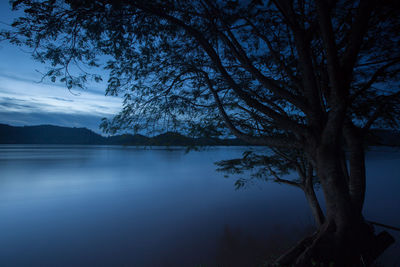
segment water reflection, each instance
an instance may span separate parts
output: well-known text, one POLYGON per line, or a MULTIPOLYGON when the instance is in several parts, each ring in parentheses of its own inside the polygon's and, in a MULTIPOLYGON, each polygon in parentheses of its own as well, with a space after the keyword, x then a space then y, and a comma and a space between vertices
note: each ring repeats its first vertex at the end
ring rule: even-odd
POLYGON ((315 230, 314 226, 310 225, 304 228, 287 230, 278 225, 273 226, 274 232, 270 233, 267 238, 261 238, 258 236, 251 236, 246 231, 239 228, 233 229, 228 225, 225 225, 222 237, 221 238, 218 243, 216 261, 217 266, 230 266, 234 267, 255 266, 261 266, 269 261, 271 261, 284 252, 297 240, 300 238, 310 234, 315 230))
MULTIPOLYGON (((119 147, 1 146, 0 151, 0 230, 2 234, 0 241, 0 266, 127 266, 195 266, 201 264, 209 266, 251 266, 277 254, 310 231, 313 222, 302 192, 296 188, 270 183, 262 183, 244 190, 234 191, 233 181, 216 172, 213 162, 240 155, 245 148, 217 148, 186 154, 184 149, 150 149, 119 147)), ((371 175, 378 178, 383 172, 386 182, 370 179, 366 202, 366 213, 368 218, 390 224, 400 225, 398 212, 399 197, 397 193, 399 186, 400 160, 396 156, 384 161, 371 160, 368 164, 371 175)))

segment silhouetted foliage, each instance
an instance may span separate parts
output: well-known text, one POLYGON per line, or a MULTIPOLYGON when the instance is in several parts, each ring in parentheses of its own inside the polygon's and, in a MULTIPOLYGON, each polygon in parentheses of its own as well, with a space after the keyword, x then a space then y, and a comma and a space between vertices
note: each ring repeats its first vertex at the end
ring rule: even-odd
MULTIPOLYGON (((254 179, 261 180, 265 180, 272 179, 277 182, 282 181, 281 177, 287 174, 291 171, 295 170, 295 164, 290 160, 283 158, 278 154, 272 151, 268 154, 260 154, 261 151, 248 150, 243 153, 243 157, 234 159, 224 160, 215 163, 219 167, 218 171, 233 175, 241 175, 246 174, 246 178, 242 177, 235 181, 235 185, 237 189, 243 187, 254 179)), ((301 154, 293 157, 297 156, 301 157, 301 154)), ((261 153, 266 153, 263 150, 261 153)))

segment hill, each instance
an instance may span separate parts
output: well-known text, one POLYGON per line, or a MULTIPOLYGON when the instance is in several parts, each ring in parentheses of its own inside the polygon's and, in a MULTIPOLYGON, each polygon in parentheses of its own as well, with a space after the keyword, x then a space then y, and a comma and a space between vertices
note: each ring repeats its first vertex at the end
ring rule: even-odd
POLYGON ((138 134, 133 135, 127 134, 105 137, 85 128, 79 128, 63 127, 50 125, 28 126, 18 127, 4 124, 0 124, 0 144, 66 144, 70 145, 74 144, 81 145, 117 145, 140 146, 200 146, 209 145, 213 146, 218 145, 247 145, 236 139, 199 138, 191 138, 178 133, 169 132, 152 137, 148 137, 138 134))
POLYGON ((85 128, 74 128, 54 126, 50 125, 30 126, 16 127, 3 124, 0 124, 0 143, 3 144, 103 144, 107 139, 85 128))

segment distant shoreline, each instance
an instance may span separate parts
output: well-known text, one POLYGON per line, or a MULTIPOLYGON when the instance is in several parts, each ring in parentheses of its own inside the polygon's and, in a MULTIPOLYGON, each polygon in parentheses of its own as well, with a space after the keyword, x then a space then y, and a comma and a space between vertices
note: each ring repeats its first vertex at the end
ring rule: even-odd
MULTIPOLYGON (((247 146, 250 145, 238 139, 223 139, 208 137, 193 138, 174 132, 168 132, 152 137, 136 134, 125 134, 105 137, 86 128, 77 128, 49 125, 27 126, 12 126, 5 124, 0 124, 0 144, 42 145, 108 145, 131 146, 143 146, 147 147, 152 146, 183 146, 187 147, 194 146, 247 146)), ((371 136, 369 136, 367 141, 369 145, 376 146, 400 146, 400 132, 388 130, 376 129, 371 136)))
POLYGON ((129 134, 125 134, 105 137, 86 128, 77 128, 49 125, 27 126, 12 126, 4 124, 0 124, 0 144, 42 145, 111 145, 134 146, 222 146, 246 146, 247 144, 240 140, 236 139, 222 139, 206 137, 197 138, 193 138, 177 133, 169 132, 151 137, 138 134, 133 135, 129 134))

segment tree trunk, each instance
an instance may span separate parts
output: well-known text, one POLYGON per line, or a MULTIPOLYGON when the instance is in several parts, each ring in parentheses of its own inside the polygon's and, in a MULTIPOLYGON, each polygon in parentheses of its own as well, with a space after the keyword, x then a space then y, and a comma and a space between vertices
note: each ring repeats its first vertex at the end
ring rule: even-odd
MULTIPOLYGON (((313 262, 322 263, 327 266, 332 263, 336 266, 362 266, 363 262, 368 266, 378 255, 371 257, 377 250, 378 237, 374 235, 373 227, 364 221, 361 212, 363 206, 353 205, 352 195, 356 195, 363 198, 365 187, 361 186, 350 188, 350 182, 344 172, 341 146, 334 144, 323 144, 316 149, 315 158, 316 171, 321 183, 326 204, 326 216, 324 221, 320 228, 313 236, 309 237, 278 259, 276 263, 285 266, 312 266, 313 262), (363 191, 358 193, 357 189, 363 191)), ((359 163, 352 166, 357 168, 364 165, 359 163)), ((389 242, 384 242, 385 246, 388 246, 389 242)), ((312 196, 312 194, 308 195, 306 192, 306 197, 312 196)), ((358 180, 363 177, 357 176, 358 180)), ((384 250, 380 249, 378 254, 384 250)))
POLYGON ((318 200, 315 193, 313 184, 312 177, 307 177, 303 189, 304 192, 307 200, 312 212, 313 216, 318 227, 320 227, 323 223, 325 219, 325 217, 321 208, 318 200))
POLYGON ((329 144, 327 145, 322 145, 317 149, 316 158, 317 176, 319 177, 324 194, 326 206, 326 213, 327 219, 335 221, 336 226, 339 230, 342 226, 346 225, 352 221, 354 213, 350 204, 350 196, 348 191, 348 187, 345 174, 343 172, 340 147, 335 144, 329 144))
POLYGON ((357 214, 352 205, 345 173, 343 172, 342 161, 341 147, 336 144, 323 144, 317 150, 316 158, 317 176, 319 177, 324 194, 326 206, 326 216, 325 227, 320 228, 319 241, 320 245, 314 244, 320 248, 325 246, 329 247, 318 252, 319 256, 313 253, 321 262, 334 261, 341 266, 346 266, 349 262, 356 263, 358 255, 355 251, 358 246, 358 230, 360 225, 361 211, 357 214))
POLYGON ((349 156, 349 165, 350 169, 349 178, 349 192, 351 199, 352 204, 356 211, 361 214, 365 196, 366 184, 365 159, 363 137, 359 130, 353 125, 348 123, 345 126, 343 131, 349 156))

